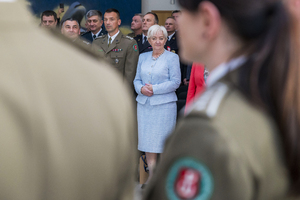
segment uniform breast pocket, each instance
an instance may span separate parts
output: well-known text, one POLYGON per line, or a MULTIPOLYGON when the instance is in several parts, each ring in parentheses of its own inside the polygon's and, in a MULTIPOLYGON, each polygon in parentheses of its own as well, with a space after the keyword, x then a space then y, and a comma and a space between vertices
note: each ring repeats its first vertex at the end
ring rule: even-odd
POLYGON ((110 57, 113 63, 119 65, 117 64, 121 64, 123 62, 124 58, 124 53, 122 52, 112 52, 110 55, 110 57))

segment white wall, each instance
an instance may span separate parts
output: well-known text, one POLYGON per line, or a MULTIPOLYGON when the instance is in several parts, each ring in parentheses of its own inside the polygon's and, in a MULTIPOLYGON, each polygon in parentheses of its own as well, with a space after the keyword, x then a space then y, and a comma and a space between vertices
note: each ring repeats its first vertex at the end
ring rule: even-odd
POLYGON ((175 4, 171 4, 171 0, 142 0, 142 14, 144 14, 152 10, 169 10, 173 11, 174 10, 179 10, 180 8, 178 3, 177 0, 175 0, 175 4))

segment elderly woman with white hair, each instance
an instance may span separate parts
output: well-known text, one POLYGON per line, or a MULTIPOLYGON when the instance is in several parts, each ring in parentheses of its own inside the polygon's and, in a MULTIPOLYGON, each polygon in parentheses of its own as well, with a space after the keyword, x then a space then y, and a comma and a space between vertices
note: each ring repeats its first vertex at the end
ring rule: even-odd
POLYGON ((171 133, 175 126, 177 114, 177 104, 176 106, 177 97, 174 91, 180 86, 180 77, 181 79, 179 58, 177 54, 168 51, 163 48, 167 40, 167 30, 162 26, 154 25, 149 28, 147 36, 149 42, 152 47, 153 51, 144 53, 139 56, 139 58, 136 75, 134 82, 135 89, 138 94, 136 99, 137 103, 138 131, 138 150, 145 152, 149 169, 149 177, 146 183, 149 181, 152 176, 154 166, 155 166, 158 154, 163 152, 164 142, 167 136, 171 133))

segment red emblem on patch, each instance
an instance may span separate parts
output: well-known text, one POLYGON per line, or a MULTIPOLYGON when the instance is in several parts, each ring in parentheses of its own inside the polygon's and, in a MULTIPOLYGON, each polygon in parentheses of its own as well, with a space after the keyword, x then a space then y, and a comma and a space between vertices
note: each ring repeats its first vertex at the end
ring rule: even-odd
POLYGON ((199 190, 201 182, 201 175, 197 170, 189 168, 182 168, 179 172, 177 179, 175 183, 175 190, 178 196, 182 199, 190 199, 196 197, 200 191, 199 190))
POLYGON ((171 47, 169 46, 167 46, 167 50, 170 51, 171 51, 171 47))

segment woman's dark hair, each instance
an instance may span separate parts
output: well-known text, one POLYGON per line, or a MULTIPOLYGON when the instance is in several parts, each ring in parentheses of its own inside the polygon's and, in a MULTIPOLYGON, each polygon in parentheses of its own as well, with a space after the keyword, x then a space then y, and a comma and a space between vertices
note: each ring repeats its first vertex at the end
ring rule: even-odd
MULTIPOLYGON (((239 79, 239 86, 241 90, 252 102, 268 111, 274 118, 279 129, 291 182, 290 191, 292 195, 300 195, 300 110, 300 79, 299 75, 300 71, 299 66, 299 47, 295 42, 298 35, 294 33, 290 18, 284 5, 279 0, 208 0, 217 7, 224 21, 228 24, 232 31, 245 42, 244 48, 238 51, 236 55, 245 54, 249 57, 241 67, 239 79)), ((204 0, 179 0, 180 5, 186 10, 193 13, 197 13, 200 3, 204 0)))

